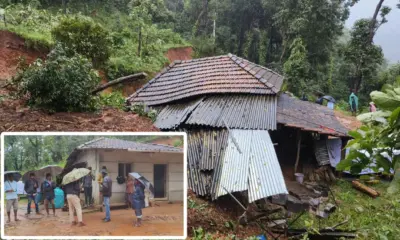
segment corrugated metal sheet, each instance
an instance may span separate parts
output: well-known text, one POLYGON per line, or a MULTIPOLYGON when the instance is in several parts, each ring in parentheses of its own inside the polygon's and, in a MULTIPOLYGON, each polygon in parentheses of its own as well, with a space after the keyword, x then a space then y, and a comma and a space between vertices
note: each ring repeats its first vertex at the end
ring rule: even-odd
POLYGON ((330 163, 329 155, 327 147, 327 143, 326 140, 318 140, 314 142, 314 148, 316 159, 318 163, 320 166, 329 165, 330 163))
POLYGON ((298 99, 291 97, 286 94, 281 94, 278 99, 277 116, 277 122, 286 126, 291 127, 298 128, 302 129, 306 131, 312 131, 317 132, 322 134, 326 134, 336 136, 347 136, 348 130, 339 122, 334 113, 334 111, 324 106, 310 102, 298 100, 298 99))
POLYGON ((252 146, 252 131, 240 130, 232 130, 231 134, 233 135, 228 138, 228 145, 224 157, 222 161, 222 170, 219 182, 219 187, 217 195, 215 196, 216 198, 227 194, 225 188, 230 192, 239 192, 248 190, 249 170, 249 164, 252 146), (237 147, 232 139, 232 136, 235 138, 239 146, 241 154, 237 148, 237 147))
POLYGON ((176 61, 164 70, 141 89, 127 99, 131 103, 143 103, 149 106, 163 104, 182 99, 206 94, 227 93, 275 94, 279 92, 283 82, 283 76, 268 69, 232 55, 196 59, 184 61, 176 61))
POLYGON ((199 125, 215 127, 225 127, 224 120, 230 128, 243 129, 276 130, 276 115, 277 97, 274 95, 266 96, 268 95, 242 95, 234 94, 236 95, 214 96, 208 97, 196 107, 185 123, 191 125, 199 125))
POLYGON ((198 125, 214 127, 219 127, 226 128, 224 120, 229 127, 235 129, 245 129, 276 130, 277 95, 272 95, 268 96, 264 95, 251 95, 233 94, 235 95, 211 96, 202 98, 186 103, 166 105, 158 114, 155 126, 161 129, 175 129, 183 125, 198 125))
POLYGON ((191 113, 192 112, 194 108, 196 108, 203 98, 202 98, 186 103, 174 104, 168 105, 165 107, 158 113, 157 118, 154 124, 157 128, 162 129, 173 129, 177 128, 180 124, 184 122, 191 113))
POLYGON ((268 131, 260 131, 254 130, 252 134, 251 155, 249 165, 249 202, 251 202, 270 196, 281 194, 288 194, 281 168, 276 154, 274 146, 269 135, 268 131))
POLYGON ((232 192, 248 191, 251 202, 277 194, 287 194, 286 188, 278 160, 276 156, 274 147, 269 136, 268 130, 231 130, 232 135, 238 144, 241 154, 238 150, 233 140, 229 135, 227 130, 193 130, 188 132, 188 167, 189 187, 197 194, 203 196, 211 196, 214 200, 219 197, 227 194, 223 187, 232 192), (212 142, 209 138, 213 138, 212 142))

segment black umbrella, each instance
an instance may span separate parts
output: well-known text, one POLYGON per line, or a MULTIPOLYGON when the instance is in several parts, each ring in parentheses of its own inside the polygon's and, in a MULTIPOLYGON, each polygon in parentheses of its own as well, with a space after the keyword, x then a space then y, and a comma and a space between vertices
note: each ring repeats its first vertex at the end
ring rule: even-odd
POLYGON ((337 101, 331 96, 323 96, 323 100, 324 99, 331 102, 335 103, 337 101))
POLYGON ((141 182, 145 187, 145 188, 149 190, 154 197, 154 188, 152 184, 145 178, 140 174, 136 172, 133 172, 128 174, 132 175, 131 176, 141 182))
MULTIPOLYGON (((13 177, 16 182, 17 182, 21 179, 21 175, 22 176, 20 172, 16 171, 6 171, 5 173, 4 171, 4 176, 8 177, 7 176, 7 175, 12 174, 13 174, 13 177)), ((4 179, 7 180, 7 178, 4 179)))

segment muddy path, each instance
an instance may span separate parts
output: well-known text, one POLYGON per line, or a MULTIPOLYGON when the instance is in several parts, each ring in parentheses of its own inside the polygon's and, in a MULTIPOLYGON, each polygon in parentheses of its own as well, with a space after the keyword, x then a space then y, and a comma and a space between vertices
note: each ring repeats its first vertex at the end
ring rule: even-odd
MULTIPOLYGON (((143 209, 143 223, 141 227, 134 227, 133 223, 135 219, 134 211, 130 209, 116 210, 111 210, 111 222, 105 223, 102 220, 106 214, 102 212, 98 212, 84 213, 83 220, 86 226, 80 227, 70 225, 68 213, 57 209, 56 212, 56 217, 51 216, 30 214, 32 215, 25 218, 26 207, 19 210, 18 215, 20 221, 16 223, 13 218, 11 223, 5 225, 5 235, 8 236, 182 236, 184 231, 183 220, 184 211, 182 203, 177 203, 171 204, 165 203, 161 203, 156 206, 143 209)), ((41 214, 46 213, 41 205, 41 214)))

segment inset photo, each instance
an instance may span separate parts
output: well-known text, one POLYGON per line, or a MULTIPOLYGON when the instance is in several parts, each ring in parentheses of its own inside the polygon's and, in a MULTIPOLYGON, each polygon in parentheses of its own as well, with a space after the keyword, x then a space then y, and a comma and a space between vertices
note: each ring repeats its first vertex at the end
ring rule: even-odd
POLYGON ((1 221, 3 239, 70 239, 79 237, 81 239, 121 238, 128 239, 186 239, 186 215, 187 184, 186 161, 186 133, 180 133, 30 133, 26 133, 2 133, 1 167, 2 175, 1 183, 2 195, 1 221))

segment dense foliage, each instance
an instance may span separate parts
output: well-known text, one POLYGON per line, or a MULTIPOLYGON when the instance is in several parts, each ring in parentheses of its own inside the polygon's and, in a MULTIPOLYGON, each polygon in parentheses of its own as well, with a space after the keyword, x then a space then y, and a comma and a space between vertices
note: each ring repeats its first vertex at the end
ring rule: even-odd
POLYGON ((97 74, 92 68, 92 64, 85 58, 78 54, 70 55, 61 45, 57 45, 48 55, 45 61, 39 59, 21 73, 20 80, 20 91, 22 95, 26 95, 29 98, 28 103, 34 106, 44 108, 53 111, 90 111, 95 109, 96 105, 96 98, 92 95, 92 91, 99 83, 99 78, 97 74))
POLYGON ((376 112, 362 114, 357 118, 365 123, 360 129, 349 133, 354 139, 349 142, 347 147, 350 147, 350 152, 346 159, 340 162, 337 168, 339 170, 350 170, 354 173, 358 173, 373 163, 377 164, 371 167, 376 171, 381 168, 388 174, 393 169, 396 173, 395 179, 390 190, 392 193, 400 191, 400 154, 394 151, 400 150, 400 75, 394 85, 386 84, 381 91, 372 91, 371 98, 380 110, 376 112))
POLYGON ((54 40, 68 47, 73 52, 75 52, 85 56, 93 62, 94 66, 103 66, 110 56, 111 46, 111 39, 107 30, 106 30, 99 24, 94 22, 92 19, 88 18, 75 16, 76 17, 71 17, 63 18, 57 26, 52 29, 52 33, 54 40))
POLYGON ((55 39, 50 32, 57 30, 66 22, 61 39, 67 39, 68 45, 90 59, 99 58, 109 80, 141 71, 151 73, 158 72, 165 64, 167 60, 164 54, 170 47, 185 46, 190 42, 195 50, 195 57, 219 55, 230 52, 272 69, 286 75, 288 89, 298 96, 305 94, 312 100, 314 92, 322 92, 327 95, 331 95, 339 101, 344 102, 348 97, 350 89, 355 89, 360 99, 360 106, 367 106, 370 92, 383 86, 389 79, 381 73, 387 70, 381 48, 372 42, 380 26, 388 21, 386 17, 391 11, 384 0, 377 1, 376 11, 369 19, 359 19, 349 31, 343 27, 351 9, 359 0, 340 0, 336 1, 324 0, 192 0, 95 0, 91 1, 61 0, 12 1, 2 0, 0 4, 5 10, 7 29, 26 37, 32 46, 53 46, 55 39), (102 38, 92 46, 93 39, 78 30, 87 25, 94 26, 102 26, 101 36, 111 36, 102 38), (82 24, 80 19, 85 19, 93 24, 82 24), (77 49, 77 44, 82 44, 83 51, 77 49), (82 38, 88 39, 82 42, 77 39, 82 38), (106 50, 99 53, 99 49, 106 50))

